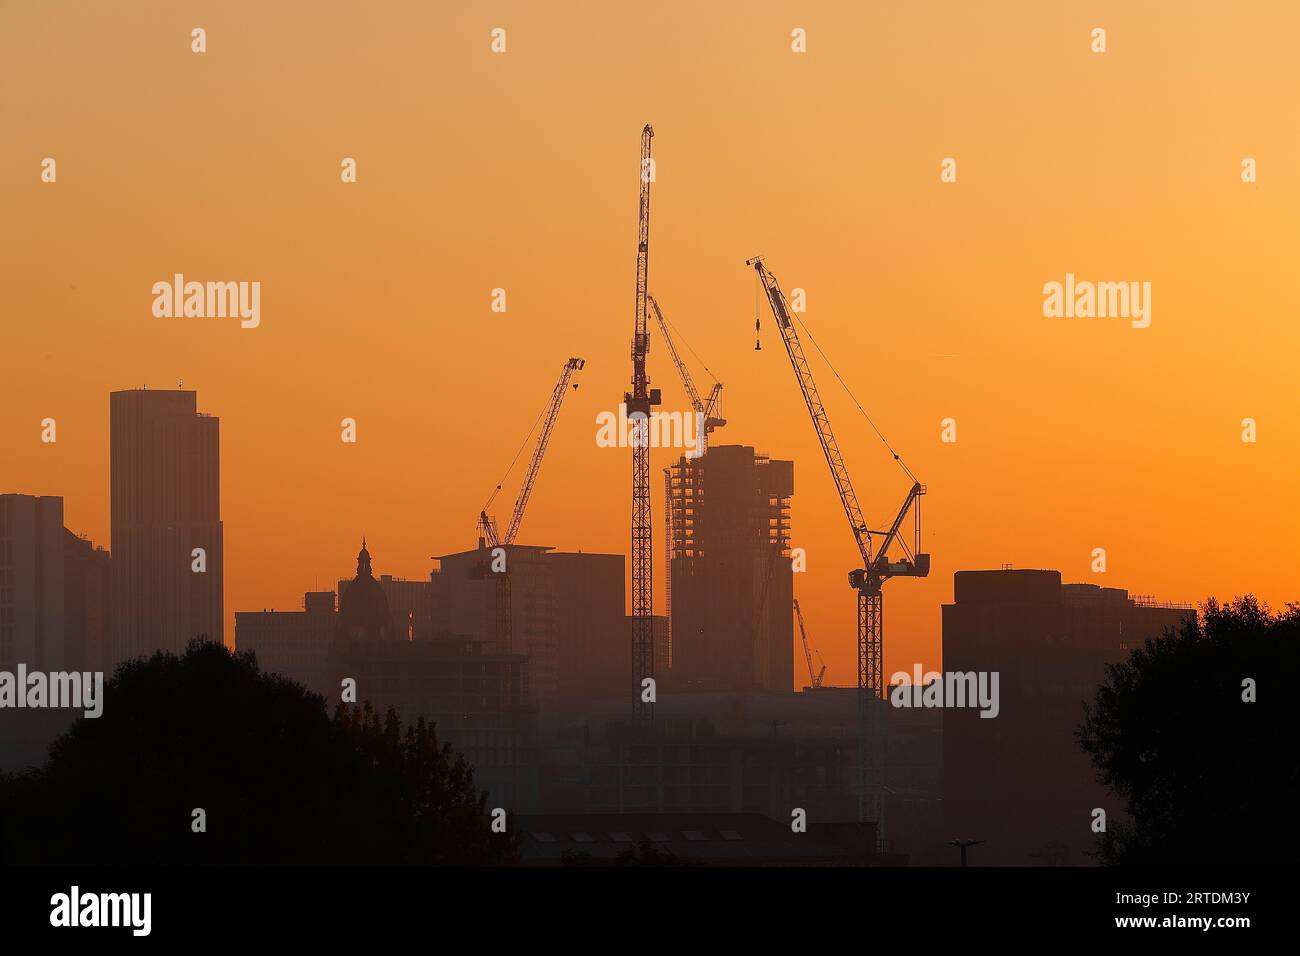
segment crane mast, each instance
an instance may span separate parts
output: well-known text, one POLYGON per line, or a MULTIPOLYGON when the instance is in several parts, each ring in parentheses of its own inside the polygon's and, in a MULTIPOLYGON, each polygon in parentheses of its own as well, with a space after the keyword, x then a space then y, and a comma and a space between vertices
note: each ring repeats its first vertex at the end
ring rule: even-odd
POLYGON ((650 186, 653 179, 651 144, 654 133, 651 124, 646 124, 642 131, 640 147, 638 230, 634 333, 631 349, 633 367, 632 390, 623 395, 628 419, 633 422, 632 551, 632 628, 633 714, 636 724, 650 724, 654 718, 654 702, 645 698, 643 683, 654 676, 652 575, 652 528, 650 503, 649 456, 649 416, 653 406, 659 404, 659 389, 650 389, 645 363, 649 348, 648 315, 648 257, 650 186))
POLYGON ((850 477, 792 319, 788 303, 775 277, 765 267, 761 256, 746 261, 754 269, 767 298, 821 446, 864 566, 848 573, 849 584, 857 593, 858 706, 859 724, 859 820, 874 819, 877 823, 877 841, 883 844, 883 825, 879 778, 879 702, 883 689, 883 619, 882 584, 893 576, 925 577, 929 572, 931 556, 920 552, 920 499, 926 487, 915 481, 889 529, 873 532, 864 519, 850 477), (914 511, 914 544, 910 548, 899 533, 909 509, 914 511), (888 551, 896 542, 902 549, 905 557, 891 563, 888 551), (882 536, 879 548, 873 553, 873 534, 882 536))

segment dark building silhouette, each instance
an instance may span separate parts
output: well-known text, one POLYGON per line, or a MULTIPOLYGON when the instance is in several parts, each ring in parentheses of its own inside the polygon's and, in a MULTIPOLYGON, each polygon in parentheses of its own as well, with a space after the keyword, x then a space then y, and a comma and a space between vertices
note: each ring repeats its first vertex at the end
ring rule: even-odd
MULTIPOLYGON (((387 601, 394 630, 394 637, 398 639, 423 640, 432 638, 435 634, 434 608, 436 599, 437 575, 433 574, 430 578, 409 580, 382 573, 376 579, 387 601)), ((351 583, 351 579, 343 579, 338 582, 337 594, 342 595, 351 583)))
POLYGON ((558 696, 569 699, 585 698, 595 694, 627 691, 631 666, 630 623, 625 614, 625 559, 624 555, 554 552, 547 552, 547 560, 552 569, 556 596, 555 600, 557 685, 558 696))
POLYGON ((547 546, 504 545, 508 583, 492 570, 493 549, 481 548, 439 557, 437 622, 439 633, 468 636, 495 647, 500 641, 503 600, 509 599, 510 648, 497 648, 527 655, 530 699, 545 704, 565 695, 628 689, 630 669, 630 625, 625 625, 624 556, 616 555, 556 552, 547 546))
POLYGON ((794 491, 793 462, 769 459, 746 445, 711 446, 701 459, 680 458, 668 473, 669 624, 666 639, 674 688, 712 690, 750 687, 781 691, 791 690, 794 676, 793 575, 789 552, 789 503, 794 491))
POLYGON ((405 723, 413 723, 419 716, 434 723, 440 740, 451 744, 475 770, 476 785, 490 791, 497 806, 516 806, 520 798, 519 782, 514 769, 521 761, 536 709, 527 701, 527 660, 523 655, 498 652, 483 642, 455 637, 421 641, 342 637, 332 642, 330 653, 332 697, 326 697, 331 709, 345 677, 356 680, 358 701, 369 701, 382 715, 393 706, 405 723))
POLYGON ((110 552, 64 528, 64 629, 65 663, 69 669, 111 672, 110 643, 112 621, 110 552))
MULTIPOLYGON (((337 627, 337 635, 342 638, 387 641, 393 640, 397 637, 387 596, 372 572, 371 558, 363 538, 362 547, 358 555, 356 575, 350 583, 340 591, 337 627)), ((402 638, 407 639, 404 632, 402 638)))
POLYGON ((337 698, 339 686, 332 683, 331 649, 339 624, 334 591, 305 593, 303 611, 285 611, 235 612, 235 642, 237 651, 250 651, 254 653, 262 670, 283 675, 328 698, 337 698))
POLYGON ((114 624, 113 659, 150 655, 159 648, 180 654, 189 640, 202 634, 215 641, 223 641, 223 530, 220 514, 219 419, 198 412, 195 391, 134 389, 110 393, 111 463, 111 536, 114 624), (195 549, 203 549, 206 571, 194 571, 195 549))
POLYGON ((523 653, 529 660, 529 691, 534 699, 549 698, 558 688, 556 617, 556 592, 553 568, 546 558, 548 547, 514 544, 504 546, 508 583, 493 569, 493 550, 485 547, 436 557, 440 564, 439 578, 445 603, 439 608, 438 629, 440 633, 464 635, 487 644, 502 652, 523 653), (508 647, 503 645, 502 615, 509 609, 508 647))
POLYGON ((19 662, 31 669, 44 671, 61 669, 64 665, 64 537, 62 496, 0 495, 0 670, 12 671, 19 662))
MULTIPOLYGON (((0 671, 14 673, 20 663, 31 672, 107 670, 110 599, 109 590, 110 554, 64 528, 62 497, 4 494, 0 496, 0 671)), ((14 770, 43 762, 49 743, 81 714, 76 710, 48 708, 3 710, 0 720, 0 769, 14 770)))
POLYGON ((954 603, 942 606, 944 671, 998 671, 1000 704, 997 718, 981 718, 977 709, 944 709, 944 810, 950 838, 985 840, 975 860, 982 865, 1036 865, 1045 861, 1088 865, 1095 837, 1090 828, 1093 808, 1103 807, 1111 818, 1122 812, 1118 800, 1097 783, 1089 760, 1079 749, 1073 733, 1083 720, 1083 702, 1091 702, 1104 676, 1104 665, 1126 656, 1129 648, 1178 624, 1193 611, 1188 607, 1132 598, 1125 590, 1085 584, 1062 585, 1060 572, 1044 570, 958 571, 954 578, 954 603))
MULTIPOLYGON (((550 813, 679 812, 754 812, 781 819, 795 806, 807 809, 810 821, 856 821, 857 693, 853 687, 826 687, 806 692, 739 691, 678 693, 671 690, 658 698, 654 732, 638 734, 629 724, 626 692, 594 701, 570 701, 541 715, 533 757, 537 779, 536 800, 515 805, 518 811, 550 813)), ((942 714, 936 710, 883 708, 887 746, 882 767, 889 846, 917 859, 936 860, 931 848, 942 845, 942 714)), ((938 862, 947 862, 947 852, 939 853, 938 862)))
POLYGON ((425 634, 417 639, 394 627, 389 592, 417 607, 434 606, 431 592, 439 576, 426 581, 401 581, 388 576, 374 577, 371 553, 363 540, 354 579, 343 583, 336 611, 334 592, 306 592, 302 611, 235 612, 235 650, 253 652, 262 670, 287 677, 322 695, 330 712, 341 700, 344 680, 355 681, 357 706, 369 702, 382 716, 392 706, 407 724, 421 717, 435 723, 440 740, 450 743, 474 767, 477 785, 490 790, 502 805, 518 805, 522 777, 518 772, 536 711, 528 699, 528 660, 524 655, 499 652, 492 644, 442 632, 425 634))

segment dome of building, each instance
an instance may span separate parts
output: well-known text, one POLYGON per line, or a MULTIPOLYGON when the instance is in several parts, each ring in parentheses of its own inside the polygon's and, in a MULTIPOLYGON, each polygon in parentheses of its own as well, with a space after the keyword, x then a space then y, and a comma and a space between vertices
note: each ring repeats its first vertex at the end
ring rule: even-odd
POLYGON ((379 640, 395 640, 391 613, 387 597, 381 586, 372 574, 371 557, 363 537, 362 548, 358 555, 357 575, 340 594, 339 603, 338 635, 345 638, 379 640))

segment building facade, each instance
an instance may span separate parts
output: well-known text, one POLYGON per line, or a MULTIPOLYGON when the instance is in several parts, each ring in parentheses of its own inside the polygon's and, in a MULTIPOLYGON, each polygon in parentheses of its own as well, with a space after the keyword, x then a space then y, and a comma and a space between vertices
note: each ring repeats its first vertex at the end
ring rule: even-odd
POLYGON ((954 602, 942 607, 943 664, 946 672, 986 671, 999 673, 999 715, 982 719, 977 708, 943 710, 944 813, 947 829, 954 838, 981 839, 978 862, 991 865, 1086 864, 1093 846, 1092 811, 1101 806, 1112 816, 1122 811, 1116 798, 1098 784, 1090 762, 1073 736, 1105 675, 1105 665, 1127 656, 1129 648, 1176 626, 1194 612, 1190 607, 1133 599, 1126 590, 1088 585, 1062 585, 1060 572, 1043 570, 957 571, 954 581, 954 602))
POLYGON ((112 629, 111 572, 111 557, 109 552, 65 528, 63 532, 64 550, 64 625, 65 664, 69 669, 111 672, 112 667, 110 642, 112 629))
POLYGON ((195 391, 135 389, 110 393, 111 467, 111 537, 114 623, 113 654, 116 660, 149 655, 160 649, 179 653, 196 636, 223 641, 223 530, 220 514, 219 419, 198 412, 195 391))
POLYGON ((279 674, 301 683, 313 692, 329 697, 337 697, 338 687, 331 684, 331 646, 338 624, 334 592, 307 592, 304 596, 304 605, 301 611, 283 611, 235 612, 235 646, 237 651, 254 653, 261 671, 279 674))
POLYGON ((60 496, 0 495, 0 670, 12 671, 19 662, 33 670, 48 671, 64 668, 64 614, 65 592, 63 501, 60 496))
POLYGON ((624 557, 620 555, 556 552, 546 546, 504 545, 505 573, 494 571, 493 549, 483 548, 439 557, 439 600, 435 613, 438 634, 468 636, 503 651, 527 656, 531 699, 544 705, 566 695, 609 691, 630 686, 630 632, 625 625, 624 557), (506 615, 511 623, 507 630, 502 621, 506 615))
POLYGON ((789 548, 789 508, 794 489, 793 463, 761 456, 748 446, 724 445, 710 447, 704 456, 694 459, 681 458, 668 472, 668 506, 669 621, 664 642, 675 688, 713 690, 753 688, 788 692, 794 685, 793 578, 789 548))

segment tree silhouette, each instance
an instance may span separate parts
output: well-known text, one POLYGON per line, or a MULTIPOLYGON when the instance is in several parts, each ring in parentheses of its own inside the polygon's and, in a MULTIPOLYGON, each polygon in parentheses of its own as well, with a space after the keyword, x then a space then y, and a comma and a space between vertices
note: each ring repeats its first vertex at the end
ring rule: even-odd
POLYGON ((474 789, 471 769, 422 720, 404 730, 394 710, 383 721, 369 706, 341 708, 331 720, 321 697, 279 676, 261 673, 252 654, 233 654, 220 644, 198 638, 179 656, 162 652, 121 665, 105 686, 102 717, 78 719, 52 746, 46 767, 0 779, 0 857, 11 862, 121 864, 260 863, 495 863, 510 860, 516 847, 512 836, 491 833, 484 796, 474 789), (194 809, 206 813, 206 832, 194 832, 194 809))
POLYGON ((1098 856, 1111 865, 1294 865, 1300 842, 1290 820, 1300 799, 1300 704, 1291 685, 1300 671, 1300 603, 1274 615, 1251 595, 1221 606, 1211 598, 1198 620, 1188 619, 1179 630, 1148 641, 1121 663, 1112 665, 1076 736, 1091 758, 1100 780, 1123 799, 1130 820, 1117 819, 1109 809, 1107 831, 1098 837, 1098 856), (1254 681, 1256 702, 1245 702, 1244 681, 1254 681))

